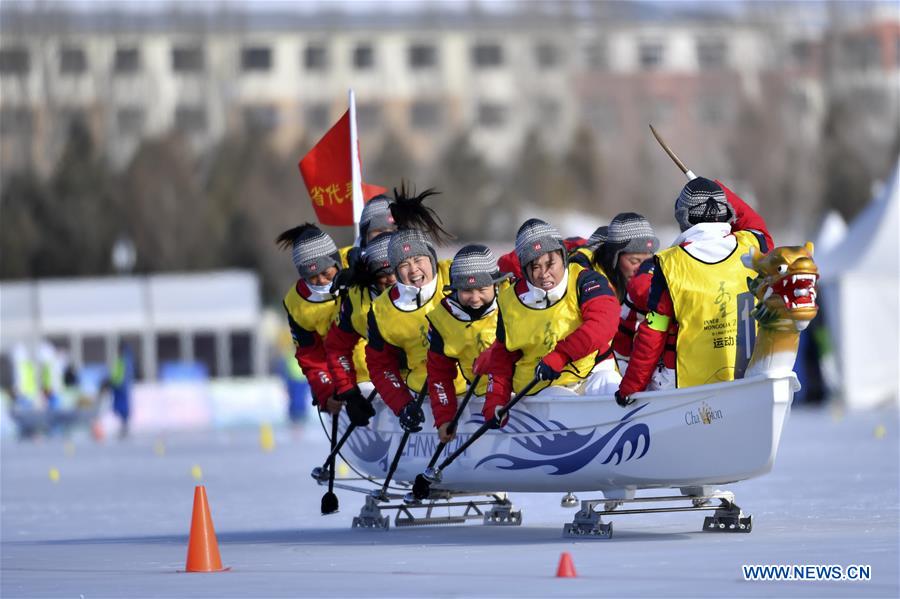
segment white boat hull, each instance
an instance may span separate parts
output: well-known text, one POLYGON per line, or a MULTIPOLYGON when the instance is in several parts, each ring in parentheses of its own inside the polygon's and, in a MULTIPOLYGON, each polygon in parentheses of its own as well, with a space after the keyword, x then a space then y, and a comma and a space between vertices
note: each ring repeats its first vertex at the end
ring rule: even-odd
MULTIPOLYGON (((534 492, 602 491, 610 495, 633 489, 694 487, 735 482, 767 473, 773 466, 784 423, 788 416, 794 392, 800 388, 795 375, 780 377, 760 376, 729 382, 675 390, 637 394, 637 402, 626 409, 617 405, 611 397, 572 396, 561 398, 528 397, 512 410, 510 421, 503 429, 487 433, 443 471, 442 481, 433 488, 457 491, 511 491, 534 492)), ((403 434, 396 417, 379 401, 375 401, 378 413, 368 428, 353 431, 342 456, 365 475, 384 477, 403 434)), ((422 432, 411 435, 393 480, 411 482, 426 468, 438 442, 428 407, 422 432)), ((460 422, 458 438, 447 447, 441 459, 460 445, 483 421, 480 413, 482 402, 473 400, 460 422)), ((340 430, 348 425, 344 414, 340 430)))

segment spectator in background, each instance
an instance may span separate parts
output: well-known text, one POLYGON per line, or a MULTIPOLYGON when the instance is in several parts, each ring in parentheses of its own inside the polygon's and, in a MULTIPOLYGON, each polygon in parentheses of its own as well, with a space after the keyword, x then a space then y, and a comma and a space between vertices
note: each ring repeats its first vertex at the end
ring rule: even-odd
POLYGON ((113 411, 120 421, 120 438, 126 438, 129 432, 130 404, 131 387, 134 381, 134 361, 133 354, 129 345, 122 342, 119 347, 119 353, 114 363, 109 380, 113 398, 113 411))

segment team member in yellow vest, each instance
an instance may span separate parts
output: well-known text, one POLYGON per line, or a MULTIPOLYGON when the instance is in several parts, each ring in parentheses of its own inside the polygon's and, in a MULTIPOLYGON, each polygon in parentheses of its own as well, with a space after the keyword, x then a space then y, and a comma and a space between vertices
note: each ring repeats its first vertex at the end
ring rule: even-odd
POLYGON ((388 257, 388 247, 392 233, 386 231, 368 242, 359 259, 350 269, 353 275, 347 282, 347 287, 341 291, 339 312, 325 340, 326 354, 330 370, 333 375, 337 400, 345 402, 350 421, 358 426, 366 426, 375 412, 360 390, 358 383, 370 380, 365 361, 365 345, 368 335, 368 316, 372 302, 385 290, 396 282, 388 257))
MULTIPOLYGON (((412 396, 422 391, 426 381, 426 356, 429 345, 427 316, 444 298, 443 287, 449 283, 449 261, 438 262, 431 238, 446 234, 437 221, 432 211, 422 205, 422 200, 434 194, 430 189, 417 196, 407 197, 406 190, 395 191, 396 202, 390 207, 400 229, 391 236, 388 251, 390 263, 398 282, 374 301, 369 313, 366 358, 371 379, 383 400, 400 418, 401 427, 412 432, 419 431, 425 415, 412 396), (407 227, 412 225, 420 226, 428 230, 427 234, 421 230, 407 227)), ((465 389, 465 381, 459 376, 457 391, 465 389)))
POLYGON ((684 186, 675 203, 675 217, 682 231, 673 246, 657 254, 649 292, 647 316, 638 328, 628 368, 616 396, 617 402, 625 407, 633 402, 632 394, 645 390, 665 350, 667 333, 672 323, 677 324, 675 348, 675 383, 679 388, 733 380, 737 354, 738 296, 747 291, 747 278, 756 274, 741 263, 741 256, 752 248, 766 252, 772 243, 763 220, 739 198, 719 182, 697 177, 684 186))
POLYGON ((593 268, 594 258, 598 255, 607 239, 608 230, 608 226, 604 225, 597 228, 588 239, 585 245, 574 250, 569 257, 569 261, 577 263, 586 268, 593 268))
POLYGON ((339 250, 342 266, 347 269, 367 246, 369 242, 383 233, 392 232, 397 229, 390 207, 394 200, 387 196, 380 193, 367 201, 360 215, 359 230, 359 236, 354 245, 344 247, 339 250))
POLYGON ((512 392, 519 392, 535 377, 542 381, 530 393, 536 393, 550 385, 573 386, 588 378, 595 366, 597 358, 610 356, 610 346, 618 324, 619 306, 614 293, 603 275, 574 263, 568 265, 564 242, 555 228, 541 220, 531 218, 522 225, 517 234, 515 251, 525 277, 500 292, 497 338, 491 349, 488 368, 490 379, 483 413, 486 419, 494 418, 497 409, 507 403, 512 392))
MULTIPOLYGON (((429 393, 436 428, 442 442, 449 442, 455 435, 448 433, 448 427, 457 410, 457 394, 454 386, 459 372, 470 384, 474 381, 473 366, 476 358, 495 341, 497 321, 497 286, 508 277, 500 274, 496 261, 490 249, 482 245, 467 245, 459 250, 453 259, 450 269, 450 284, 444 288, 452 294, 443 299, 437 307, 428 314, 430 347, 427 356, 427 369, 429 393)), ((483 377, 473 394, 483 396, 487 386, 487 377, 483 377)))
POLYGON ((331 292, 332 281, 341 269, 339 252, 333 240, 316 226, 308 223, 283 232, 276 241, 284 249, 291 248, 293 262, 299 273, 300 277, 287 293, 283 301, 296 351, 295 356, 310 385, 313 397, 320 410, 337 414, 343 405, 334 398, 334 385, 332 375, 328 367, 323 340, 337 313, 338 307, 337 298, 331 292))

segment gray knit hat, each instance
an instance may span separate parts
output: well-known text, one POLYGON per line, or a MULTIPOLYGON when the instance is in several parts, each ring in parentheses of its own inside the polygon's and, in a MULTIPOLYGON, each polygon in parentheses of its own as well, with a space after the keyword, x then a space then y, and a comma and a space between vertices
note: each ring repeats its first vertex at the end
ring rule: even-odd
POLYGON ((541 220, 532 218, 526 221, 519 229, 516 236, 516 243, 515 252, 523 269, 534 260, 546 253, 562 250, 564 262, 566 258, 566 250, 561 235, 553 226, 541 220))
POLYGON ((472 244, 465 246, 458 251, 454 257, 450 269, 450 284, 445 286, 445 291, 456 290, 466 290, 492 286, 507 278, 509 274, 501 274, 498 267, 497 261, 489 248, 483 245, 472 244))
POLYGON ((367 271, 372 275, 376 275, 384 271, 392 271, 391 264, 389 257, 389 247, 390 241, 394 233, 392 232, 386 232, 380 234, 371 240, 366 246, 363 254, 367 271))
POLYGON ((367 233, 371 229, 388 231, 397 229, 390 207, 394 200, 383 194, 372 198, 365 204, 360 217, 360 235, 362 240, 361 245, 366 246, 365 240, 367 233))
POLYGON ((592 234, 589 238, 587 243, 587 247, 592 250, 596 250, 599 246, 607 241, 608 231, 609 226, 599 226, 592 234))
POLYGON ((417 229, 402 229, 392 234, 389 242, 388 253, 391 269, 396 272, 398 265, 407 258, 419 256, 426 256, 431 259, 433 270, 436 275, 437 259, 436 252, 431 242, 425 233, 417 229))
POLYGON ((701 177, 697 177, 685 185, 675 202, 675 218, 683 232, 700 222, 732 222, 735 214, 733 207, 729 204, 721 187, 714 181, 701 177))
POLYGON ((608 235, 605 244, 614 254, 612 265, 616 266, 619 256, 623 253, 647 253, 652 254, 659 250, 660 243, 647 219, 639 214, 631 212, 617 214, 611 222, 608 228, 608 235))
POLYGON ((307 225, 293 238, 292 249, 292 260, 301 278, 308 279, 321 273, 333 266, 340 268, 340 258, 337 247, 331 237, 314 225, 307 225))

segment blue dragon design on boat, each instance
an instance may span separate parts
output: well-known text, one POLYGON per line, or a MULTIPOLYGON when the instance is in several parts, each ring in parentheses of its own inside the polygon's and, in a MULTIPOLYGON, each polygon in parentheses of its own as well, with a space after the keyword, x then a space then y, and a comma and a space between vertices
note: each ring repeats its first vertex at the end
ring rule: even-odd
POLYGON ((641 459, 650 449, 650 429, 644 422, 632 423, 631 418, 648 404, 646 404, 629 412, 610 430, 595 440, 596 428, 585 434, 569 430, 559 422, 552 420, 546 423, 524 411, 514 410, 510 413, 510 420, 502 430, 506 434, 547 432, 538 436, 512 437, 512 441, 527 451, 541 457, 527 458, 504 453, 492 454, 481 459, 474 467, 477 468, 486 463, 504 460, 509 463, 496 467, 505 470, 522 470, 551 465, 555 469, 549 473, 553 475, 565 475, 579 470, 598 457, 619 432, 623 431, 603 463, 608 465, 614 458, 617 465, 624 461, 641 459), (640 454, 635 457, 641 439, 644 443, 640 454), (630 451, 625 458, 625 449, 630 443, 630 451))

